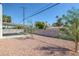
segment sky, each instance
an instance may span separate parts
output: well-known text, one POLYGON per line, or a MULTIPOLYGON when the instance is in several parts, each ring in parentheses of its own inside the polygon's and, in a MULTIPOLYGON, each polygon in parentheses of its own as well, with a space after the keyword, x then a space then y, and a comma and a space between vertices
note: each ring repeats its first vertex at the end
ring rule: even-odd
MULTIPOLYGON (((54 4, 55 3, 4 3, 2 4, 3 10, 3 14, 9 16, 13 17, 12 18, 12 23, 22 24, 23 22, 23 12, 22 7, 25 7, 25 17, 27 17, 39 11, 41 10, 39 9, 43 9, 54 4)), ((25 23, 28 24, 31 20, 34 24, 36 21, 41 21, 48 22, 50 24, 55 23, 57 21, 56 16, 60 16, 60 17, 64 14, 66 14, 68 10, 72 9, 73 7, 77 9, 79 9, 79 4, 77 3, 73 4, 75 3, 68 3, 70 4, 66 3, 62 3, 60 4, 45 11, 32 17, 28 19, 26 19, 25 23)))

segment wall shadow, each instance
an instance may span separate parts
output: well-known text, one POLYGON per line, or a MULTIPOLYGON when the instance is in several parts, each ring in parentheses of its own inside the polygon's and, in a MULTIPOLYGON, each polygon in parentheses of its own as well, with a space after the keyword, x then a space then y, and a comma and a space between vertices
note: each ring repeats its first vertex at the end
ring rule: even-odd
POLYGON ((42 51, 46 51, 44 53, 44 55, 51 55, 58 56, 56 55, 61 56, 67 56, 69 51, 72 51, 70 49, 59 47, 55 46, 57 47, 45 46, 41 46, 43 47, 39 47, 35 49, 42 51))

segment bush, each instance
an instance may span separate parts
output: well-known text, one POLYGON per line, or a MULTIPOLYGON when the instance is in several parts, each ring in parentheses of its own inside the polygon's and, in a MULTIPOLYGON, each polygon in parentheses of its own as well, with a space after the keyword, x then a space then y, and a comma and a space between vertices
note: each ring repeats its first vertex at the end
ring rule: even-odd
POLYGON ((24 26, 20 25, 17 25, 13 28, 18 29, 24 29, 24 26))
POLYGON ((66 40, 74 41, 73 37, 70 36, 66 34, 60 33, 58 37, 58 38, 66 40))

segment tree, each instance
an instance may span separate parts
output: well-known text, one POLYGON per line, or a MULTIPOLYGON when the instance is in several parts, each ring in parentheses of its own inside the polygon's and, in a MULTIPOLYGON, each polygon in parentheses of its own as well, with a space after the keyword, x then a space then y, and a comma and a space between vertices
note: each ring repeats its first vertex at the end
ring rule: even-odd
POLYGON ((11 16, 9 16, 3 15, 3 22, 11 23, 11 16))
POLYGON ((63 32, 72 37, 73 37, 73 38, 75 42, 75 52, 77 52, 78 48, 79 35, 79 9, 72 9, 68 11, 67 14, 62 16, 64 26, 63 31, 63 32))
POLYGON ((40 21, 39 21, 35 23, 35 27, 39 29, 44 29, 45 25, 45 23, 40 21))
POLYGON ((51 25, 56 26, 58 26, 59 27, 63 25, 62 22, 62 18, 60 18, 57 16, 56 15, 57 21, 57 22, 51 25))

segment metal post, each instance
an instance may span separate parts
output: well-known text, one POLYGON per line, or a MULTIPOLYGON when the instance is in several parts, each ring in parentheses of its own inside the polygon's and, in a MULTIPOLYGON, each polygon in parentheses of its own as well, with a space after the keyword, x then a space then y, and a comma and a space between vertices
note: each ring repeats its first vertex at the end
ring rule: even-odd
POLYGON ((0 37, 1 39, 3 35, 2 30, 2 4, 0 4, 0 37))

